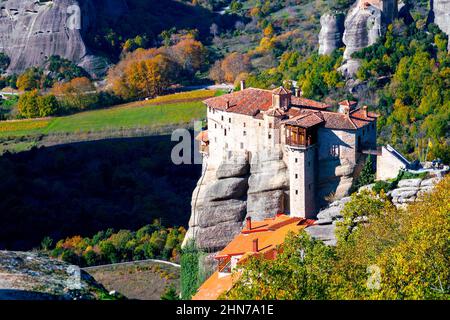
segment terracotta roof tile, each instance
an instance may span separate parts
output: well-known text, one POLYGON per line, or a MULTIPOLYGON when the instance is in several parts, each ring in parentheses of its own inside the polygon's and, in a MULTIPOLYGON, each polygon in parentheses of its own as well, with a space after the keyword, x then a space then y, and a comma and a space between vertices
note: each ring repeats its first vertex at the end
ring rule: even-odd
MULTIPOLYGON (((221 96, 210 98, 204 101, 207 106, 218 110, 252 116, 257 119, 263 119, 263 111, 270 115, 280 117, 288 117, 291 124, 307 128, 323 123, 325 128, 340 130, 354 130, 361 128, 375 120, 379 116, 372 112, 369 112, 367 118, 363 109, 357 109, 353 111, 348 115, 342 113, 327 111, 330 106, 327 104, 300 97, 291 96, 291 103, 290 108, 286 111, 279 109, 272 109, 272 94, 288 92, 284 88, 280 87, 273 91, 253 88, 248 88, 244 90, 221 96)), ((354 101, 344 100, 339 104, 351 107, 357 103, 354 101)))
POLYGON ((325 110, 331 107, 330 105, 301 97, 297 97, 293 96, 291 98, 291 103, 293 106, 307 108, 312 108, 321 109, 325 110))
POLYGON ((300 115, 298 116, 285 121, 286 124, 297 126, 304 128, 309 128, 320 124, 324 122, 323 116, 321 116, 320 112, 314 112, 316 113, 311 113, 304 115, 300 115))

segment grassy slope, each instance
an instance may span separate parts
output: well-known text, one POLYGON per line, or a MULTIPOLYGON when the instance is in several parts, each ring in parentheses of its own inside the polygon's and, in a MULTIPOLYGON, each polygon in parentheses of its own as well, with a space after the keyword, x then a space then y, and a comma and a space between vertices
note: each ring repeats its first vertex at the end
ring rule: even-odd
POLYGON ((98 131, 112 129, 117 129, 141 127, 158 127, 167 125, 188 123, 193 119, 199 119, 204 118, 206 109, 201 100, 215 95, 215 91, 201 90, 196 91, 174 94, 147 101, 131 103, 107 109, 89 111, 78 113, 73 115, 48 119, 42 119, 6 122, 0 122, 0 137, 15 137, 29 135, 60 133, 74 133, 82 131, 98 131))
POLYGON ((180 282, 179 279, 179 269, 168 265, 155 262, 141 262, 133 264, 90 268, 86 271, 91 275, 109 291, 115 290, 130 299, 149 300, 160 300, 161 295, 164 293, 166 287, 172 285, 179 291, 180 282))

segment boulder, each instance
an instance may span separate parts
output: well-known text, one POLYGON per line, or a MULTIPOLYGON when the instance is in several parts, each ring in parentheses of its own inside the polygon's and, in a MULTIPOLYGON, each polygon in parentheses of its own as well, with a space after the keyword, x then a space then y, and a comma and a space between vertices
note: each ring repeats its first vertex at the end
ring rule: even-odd
POLYGON ((201 207, 197 208, 197 212, 194 214, 192 214, 189 223, 190 226, 198 226, 202 228, 210 227, 217 224, 224 222, 242 222, 246 214, 247 202, 242 200, 230 199, 231 200, 219 201, 214 201, 203 203, 201 207))
POLYGON ((400 180, 398 184, 398 188, 405 188, 409 187, 418 188, 421 184, 422 180, 420 179, 403 179, 405 180, 400 180))
POLYGON ((247 217, 251 217, 254 221, 259 221, 272 217, 276 214, 285 212, 284 208, 285 198, 285 192, 281 190, 274 190, 258 193, 248 194, 247 203, 247 217))
POLYGON ((208 250, 209 252, 214 251, 218 251, 224 248, 235 236, 239 234, 242 228, 242 222, 223 222, 210 227, 204 228, 193 228, 193 235, 192 235, 196 242, 197 246, 201 249, 208 250))
POLYGON ((392 190, 391 195, 394 198, 398 197, 399 198, 408 198, 416 196, 419 190, 419 188, 409 187, 403 187, 405 188, 400 188, 392 190))
POLYGON ((441 178, 429 178, 431 179, 426 179, 421 181, 420 185, 421 189, 423 187, 432 187, 438 183, 443 179, 441 178))
POLYGON ((258 193, 267 191, 280 190, 287 190, 289 187, 289 179, 287 171, 287 167, 283 160, 268 160, 251 166, 251 174, 248 181, 249 188, 248 193, 258 193))
POLYGON ((42 254, 35 252, 22 252, 0 251, 0 300, 93 300, 108 296, 108 291, 88 274, 77 267, 64 262, 52 259, 42 254))
POLYGON ((206 193, 209 198, 209 200, 214 201, 232 199, 236 199, 241 197, 245 195, 248 187, 247 178, 230 178, 218 180, 210 185, 207 190, 206 193))
POLYGON ((234 158, 228 161, 224 162, 221 163, 218 168, 216 172, 216 175, 217 179, 221 179, 233 177, 241 177, 246 175, 249 173, 249 169, 250 167, 248 163, 244 157, 240 158, 234 158))

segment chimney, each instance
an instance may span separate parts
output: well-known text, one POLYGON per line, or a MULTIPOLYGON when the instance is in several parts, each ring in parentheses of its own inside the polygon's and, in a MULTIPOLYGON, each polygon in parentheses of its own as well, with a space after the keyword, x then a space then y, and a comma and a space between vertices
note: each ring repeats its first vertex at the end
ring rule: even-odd
POLYGON ((254 239, 253 240, 253 252, 257 253, 259 251, 258 244, 258 238, 254 239))
POLYGON ((295 97, 300 97, 300 89, 296 87, 294 90, 294 93, 295 97))
POLYGON ((231 101, 227 100, 226 105, 226 109, 229 109, 230 107, 230 102, 231 101))
POLYGON ((243 90, 245 90, 245 80, 241 80, 240 83, 241 92, 243 90))
POLYGON ((365 118, 368 118, 368 107, 367 106, 363 106, 363 113, 365 118))
POLYGON ((251 217, 247 217, 246 220, 246 226, 247 230, 251 230, 252 226, 252 224, 251 217))

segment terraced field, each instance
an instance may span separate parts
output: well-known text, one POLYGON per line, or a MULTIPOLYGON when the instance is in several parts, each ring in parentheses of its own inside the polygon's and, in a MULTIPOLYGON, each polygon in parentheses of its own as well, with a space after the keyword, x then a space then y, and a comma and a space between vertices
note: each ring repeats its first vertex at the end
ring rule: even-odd
POLYGON ((33 120, 5 121, 0 122, 0 137, 17 137, 44 134, 90 132, 119 129, 129 129, 143 127, 159 127, 169 125, 188 124, 191 120, 204 118, 206 114, 206 109, 201 101, 206 98, 214 96, 217 92, 209 90, 198 90, 194 91, 174 94, 155 98, 151 100, 135 102, 117 106, 110 108, 83 112, 68 116, 33 120))

